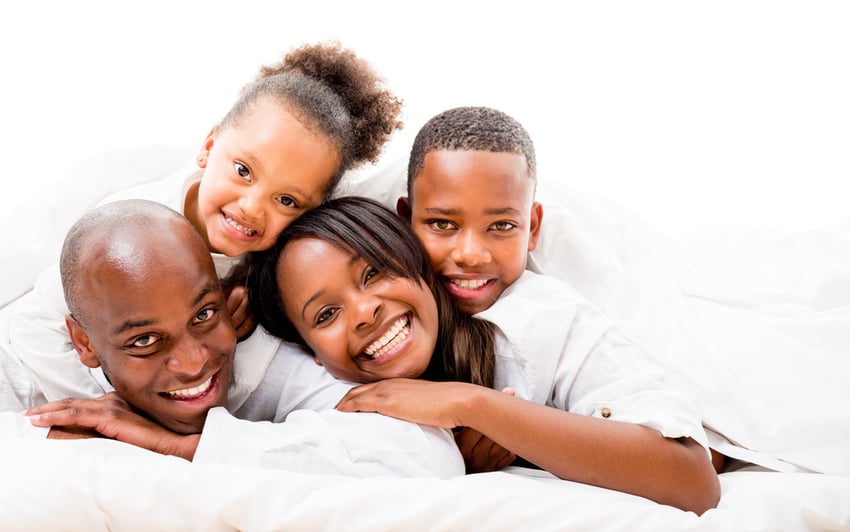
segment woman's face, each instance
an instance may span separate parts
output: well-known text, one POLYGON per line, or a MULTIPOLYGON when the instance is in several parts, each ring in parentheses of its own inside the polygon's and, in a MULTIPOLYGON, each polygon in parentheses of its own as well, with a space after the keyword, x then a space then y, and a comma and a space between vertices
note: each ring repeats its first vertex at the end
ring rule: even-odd
POLYGON ((317 238, 304 238, 289 243, 283 250, 277 273, 285 314, 314 353, 314 359, 336 378, 361 383, 396 377, 418 378, 425 371, 435 348, 438 330, 438 316, 436 302, 429 288, 410 279, 384 275, 361 258, 317 238))

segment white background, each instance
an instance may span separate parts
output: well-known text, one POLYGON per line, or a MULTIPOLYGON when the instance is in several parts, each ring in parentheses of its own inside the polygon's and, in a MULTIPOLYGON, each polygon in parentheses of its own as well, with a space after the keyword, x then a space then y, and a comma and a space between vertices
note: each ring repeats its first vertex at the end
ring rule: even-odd
MULTIPOLYGON (((200 144, 211 126, 226 112, 242 85, 252 79, 259 65, 276 61, 292 46, 335 37, 370 62, 404 101, 408 137, 434 113, 455 105, 491 105, 522 120, 536 142, 541 177, 600 193, 673 232, 720 223, 796 229, 824 228, 847 215, 850 130, 850 8, 844 2, 681 2, 635 2, 363 1, 237 2, 193 1, 102 2, 98 1, 0 3, 0 113, 1 209, 5 211, 56 183, 74 165, 105 150, 155 143, 200 144)), ((24 219, 2 231, 26 231, 24 219)))

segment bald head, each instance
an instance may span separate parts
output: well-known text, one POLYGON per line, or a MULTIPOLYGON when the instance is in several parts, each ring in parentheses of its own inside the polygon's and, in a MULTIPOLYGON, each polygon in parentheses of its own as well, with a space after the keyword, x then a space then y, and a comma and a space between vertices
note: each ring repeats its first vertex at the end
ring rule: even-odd
POLYGON ((60 269, 65 298, 70 312, 79 323, 86 324, 87 295, 91 295, 92 285, 83 280, 96 281, 103 268, 116 269, 129 280, 156 279, 158 269, 177 261, 196 263, 200 271, 208 269, 214 273, 214 267, 208 250, 201 237, 187 219, 173 210, 158 203, 145 200, 124 200, 103 205, 87 213, 72 226, 65 239, 60 259, 60 269))

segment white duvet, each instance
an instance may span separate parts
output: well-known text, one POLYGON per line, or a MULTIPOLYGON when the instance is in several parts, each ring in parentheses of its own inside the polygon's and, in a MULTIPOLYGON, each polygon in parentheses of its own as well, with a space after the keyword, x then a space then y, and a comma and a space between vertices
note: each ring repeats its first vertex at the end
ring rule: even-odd
MULTIPOLYGON (((551 186, 543 176, 540 199, 547 205, 543 223, 560 238, 543 238, 540 260, 564 258, 561 276, 660 354, 681 357, 681 377, 703 403, 707 422, 735 435, 737 453, 756 449, 755 461, 789 471, 821 470, 827 473, 744 471, 721 474, 722 496, 719 507, 700 517, 633 496, 546 477, 526 470, 470 475, 449 480, 372 478, 363 480, 236 467, 193 464, 110 441, 46 441, 0 440, 0 529, 135 530, 405 530, 414 529, 447 530, 850 530, 850 222, 821 232, 767 234, 750 229, 720 228, 675 241, 610 203, 573 190, 551 186)), ((78 215, 113 190, 162 176, 191 159, 192 151, 165 145, 103 155, 74 173, 73 182, 49 199, 50 216, 26 234, 4 231, 0 304, 27 290, 38 273, 56 258, 65 231, 78 215)), ((373 177, 353 176, 349 191, 369 194, 390 204, 401 187, 396 164, 373 177)), ((28 209, 45 210, 44 203, 4 214, 4 228, 28 209)))

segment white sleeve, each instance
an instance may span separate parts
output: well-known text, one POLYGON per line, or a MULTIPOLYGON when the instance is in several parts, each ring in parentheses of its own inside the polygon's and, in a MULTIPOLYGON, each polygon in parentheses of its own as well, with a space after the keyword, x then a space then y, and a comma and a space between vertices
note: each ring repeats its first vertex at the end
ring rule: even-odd
POLYGON ((5 349, 19 360, 48 401, 72 397, 91 398, 100 396, 108 391, 89 368, 82 364, 70 341, 64 319, 67 311, 57 262, 41 274, 32 291, 14 302, 4 311, 8 313, 8 327, 5 349))
POLYGON ((316 411, 302 410, 293 412, 281 423, 245 421, 235 418, 223 408, 219 407, 210 411, 193 461, 197 463, 218 463, 264 467, 304 473, 345 475, 354 477, 395 476, 409 477, 420 476, 448 478, 465 474, 464 464, 450 431, 418 425, 373 413, 345 413, 333 410, 316 411))

